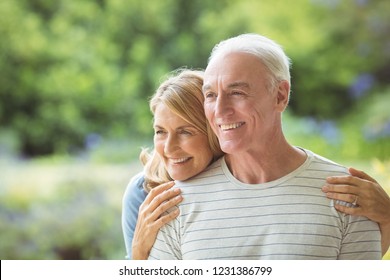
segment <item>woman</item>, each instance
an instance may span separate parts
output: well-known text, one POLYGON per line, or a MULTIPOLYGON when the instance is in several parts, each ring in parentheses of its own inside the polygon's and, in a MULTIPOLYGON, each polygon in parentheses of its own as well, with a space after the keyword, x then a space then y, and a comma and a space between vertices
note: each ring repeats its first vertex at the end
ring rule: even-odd
MULTIPOLYGON (((123 201, 122 223, 128 258, 137 259, 147 259, 160 227, 177 217, 179 213, 177 209, 163 215, 168 210, 182 201, 179 189, 171 189, 173 184, 172 180, 185 180, 199 173, 215 159, 222 155, 217 139, 209 127, 204 114, 202 89, 203 77, 203 72, 187 70, 182 70, 161 84, 151 100, 150 105, 154 118, 154 126, 155 134, 154 139, 155 151, 149 156, 144 150, 141 154, 141 161, 145 164, 144 173, 134 176, 127 189, 123 201), (149 193, 144 190, 143 185, 149 193)), ((390 199, 380 186, 371 178, 351 168, 351 176, 330 178, 323 190, 331 198, 338 199, 353 203, 357 197, 359 207, 355 208, 337 205, 338 210, 345 212, 350 211, 361 211, 350 214, 364 215, 373 220, 380 223, 382 234, 382 249, 386 252, 390 240, 388 222, 390 212, 384 212, 380 209, 366 206, 366 202, 371 200, 383 202, 385 209, 390 208, 390 199)))
POLYGON ((144 173, 134 177, 127 188, 124 198, 123 205, 122 224, 128 257, 135 259, 147 259, 150 250, 155 240, 159 228, 177 216, 178 212, 174 211, 165 216, 161 216, 165 211, 180 202, 179 190, 169 190, 174 183, 165 183, 174 180, 186 180, 201 172, 214 160, 222 155, 216 136, 212 132, 204 116, 202 87, 203 81, 203 72, 188 70, 179 70, 179 72, 162 83, 150 101, 150 107, 154 117, 154 141, 155 151, 149 156, 144 150, 141 154, 141 161, 145 164, 144 173), (144 191, 143 184, 149 195, 144 191))

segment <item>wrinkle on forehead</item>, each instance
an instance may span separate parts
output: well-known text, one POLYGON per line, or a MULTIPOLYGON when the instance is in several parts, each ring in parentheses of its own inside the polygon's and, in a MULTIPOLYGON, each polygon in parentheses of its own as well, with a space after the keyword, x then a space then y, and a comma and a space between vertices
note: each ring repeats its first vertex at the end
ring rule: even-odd
POLYGON ((235 52, 233 53, 229 53, 213 58, 209 63, 205 71, 204 78, 203 92, 216 90, 221 86, 223 86, 223 90, 240 89, 249 90, 253 86, 250 81, 258 81, 258 79, 263 80, 267 85, 269 78, 268 70, 260 59, 258 59, 254 54, 239 52, 235 52))

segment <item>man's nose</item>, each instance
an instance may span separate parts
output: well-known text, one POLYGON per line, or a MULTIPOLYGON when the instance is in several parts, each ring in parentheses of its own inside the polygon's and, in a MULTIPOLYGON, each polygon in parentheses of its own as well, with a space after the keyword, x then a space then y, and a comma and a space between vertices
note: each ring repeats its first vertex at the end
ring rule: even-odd
POLYGON ((217 98, 216 100, 215 107, 215 116, 218 117, 224 117, 232 113, 232 105, 228 99, 225 95, 220 93, 217 98))

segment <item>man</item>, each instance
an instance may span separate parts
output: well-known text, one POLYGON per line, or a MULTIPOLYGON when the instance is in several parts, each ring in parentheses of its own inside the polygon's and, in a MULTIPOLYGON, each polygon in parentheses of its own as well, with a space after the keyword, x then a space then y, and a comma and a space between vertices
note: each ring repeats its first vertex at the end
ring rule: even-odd
POLYGON ((253 34, 245 34, 222 42, 213 49, 205 72, 203 89, 205 100, 204 104, 206 116, 218 138, 222 149, 227 155, 213 164, 199 175, 185 182, 175 182, 181 189, 184 200, 179 206, 181 215, 161 229, 150 255, 150 259, 381 259, 380 231, 377 224, 363 217, 354 217, 336 212, 333 201, 327 199, 321 190, 328 176, 348 174, 347 169, 307 150, 290 145, 284 136, 282 128, 282 114, 288 104, 290 88, 289 60, 279 45, 267 38, 253 34))

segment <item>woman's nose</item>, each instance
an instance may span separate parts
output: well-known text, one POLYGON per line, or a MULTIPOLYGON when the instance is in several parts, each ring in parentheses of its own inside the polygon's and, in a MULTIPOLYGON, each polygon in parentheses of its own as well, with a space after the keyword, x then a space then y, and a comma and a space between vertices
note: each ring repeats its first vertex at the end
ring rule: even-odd
POLYGON ((171 154, 179 148, 179 146, 177 138, 173 135, 169 135, 166 140, 164 146, 164 153, 169 155, 170 154, 171 154))

